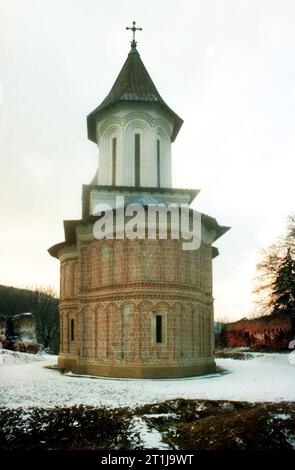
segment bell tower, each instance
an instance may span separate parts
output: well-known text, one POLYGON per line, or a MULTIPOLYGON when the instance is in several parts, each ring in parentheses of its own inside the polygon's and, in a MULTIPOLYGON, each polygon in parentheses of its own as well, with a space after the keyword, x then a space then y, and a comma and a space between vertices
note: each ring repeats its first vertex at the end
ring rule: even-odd
MULTIPOLYGON (((100 240, 94 235, 94 225, 101 219, 95 208, 100 204, 107 204, 109 214, 117 216, 116 198, 123 195, 125 209, 135 203, 140 205, 146 217, 150 206, 177 207, 177 212, 182 205, 189 206, 198 194, 199 189, 173 188, 171 176, 171 146, 184 122, 163 100, 143 63, 137 48, 135 33, 139 30, 133 21, 131 48, 126 60, 108 95, 87 117, 88 138, 99 147, 98 169, 91 183, 82 187, 82 219, 64 221, 65 241, 50 247, 49 253, 60 260, 60 323, 61 339, 58 366, 76 373, 118 377, 162 378, 191 376, 215 371, 212 281, 212 259, 219 254, 213 243, 227 231, 228 227, 220 226, 214 218, 201 213, 201 245, 191 251, 184 251, 181 239, 160 237, 160 223, 154 224, 156 238, 106 237, 100 240)), ((168 230, 171 236, 175 226, 170 217, 168 230)), ((194 210, 188 207, 189 216, 193 220, 194 210)), ((127 210, 122 220, 126 227, 127 210)))
MULTIPOLYGON (((171 150, 171 143, 175 140, 182 125, 183 121, 165 102, 160 95, 140 57, 135 39, 135 33, 138 29, 133 21, 133 27, 127 29, 133 30, 133 37, 129 54, 114 84, 109 93, 102 103, 89 114, 87 118, 88 138, 99 146, 99 165, 95 176, 92 181, 93 185, 114 187, 124 187, 136 189, 149 188, 157 189, 164 188, 168 189, 172 187, 171 150)), ((95 203, 98 199, 94 197, 95 203)), ((90 203, 90 207, 94 205, 90 203)))

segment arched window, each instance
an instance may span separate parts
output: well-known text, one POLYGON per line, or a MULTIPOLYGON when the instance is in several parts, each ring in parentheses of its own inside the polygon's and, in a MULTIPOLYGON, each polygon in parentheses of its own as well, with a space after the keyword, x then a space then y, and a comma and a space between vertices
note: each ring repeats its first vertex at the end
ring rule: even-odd
POLYGON ((134 153, 135 171, 135 186, 140 186, 140 134, 138 133, 135 134, 134 147, 134 153))
POLYGON ((162 343, 163 334, 162 329, 162 315, 156 315, 156 343, 162 343))
POLYGON ((75 335, 74 323, 74 319, 72 318, 71 317, 70 324, 70 340, 73 341, 74 341, 75 335))
POLYGON ((113 139, 112 137, 112 185, 115 186, 116 184, 116 176, 117 158, 117 140, 115 136, 113 139))
POLYGON ((160 141, 161 140, 157 139, 157 186, 160 187, 161 179, 161 156, 160 152, 161 150, 160 141))

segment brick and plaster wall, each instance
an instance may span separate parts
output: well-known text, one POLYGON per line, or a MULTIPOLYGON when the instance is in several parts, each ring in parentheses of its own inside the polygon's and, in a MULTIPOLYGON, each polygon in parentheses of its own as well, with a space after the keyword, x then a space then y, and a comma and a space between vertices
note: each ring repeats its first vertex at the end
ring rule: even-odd
POLYGON ((76 250, 70 250, 61 256, 61 300, 60 305, 61 339, 60 367, 71 369, 75 372, 121 376, 152 377, 192 375, 214 369, 213 348, 212 252, 212 246, 204 244, 197 251, 183 251, 181 240, 100 240, 83 238, 79 240, 76 250), (156 315, 162 318, 162 342, 156 342, 156 315))
POLYGON ((288 345, 295 335, 295 324, 294 317, 284 314, 286 315, 278 315, 266 316, 250 320, 244 319, 234 322, 225 325, 221 333, 221 344, 232 347, 241 346, 254 347, 252 348, 267 347, 273 349, 288 349, 288 345))

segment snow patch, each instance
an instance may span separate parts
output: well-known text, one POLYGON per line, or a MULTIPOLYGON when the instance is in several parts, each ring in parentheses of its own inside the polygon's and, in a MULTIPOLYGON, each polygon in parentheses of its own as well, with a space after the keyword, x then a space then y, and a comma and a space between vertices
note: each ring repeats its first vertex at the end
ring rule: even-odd
POLYGON ((286 440, 290 446, 291 446, 294 451, 295 449, 295 436, 291 431, 287 430, 286 430, 283 432, 286 438, 286 440))
POLYGON ((162 442, 162 435, 155 429, 149 427, 142 417, 134 417, 132 421, 131 428, 131 435, 138 432, 142 444, 144 449, 171 450, 170 446, 162 442))
POLYGON ((196 407, 196 410, 197 412, 202 411, 206 409, 206 407, 204 403, 198 403, 196 407))
POLYGON ((142 415, 143 417, 148 418, 163 418, 168 419, 172 418, 173 419, 177 419, 178 415, 174 413, 160 413, 156 414, 146 414, 142 415))
POLYGON ((276 419, 285 420, 291 419, 291 415, 289 415, 281 413, 282 414, 278 414, 274 415, 275 420, 276 419))
POLYGON ((225 403, 221 403, 220 402, 219 407, 225 410, 233 410, 234 408, 234 407, 231 403, 227 402, 223 402, 225 403))
POLYGON ((43 352, 35 354, 25 353, 14 351, 4 349, 0 349, 0 366, 8 365, 10 366, 14 365, 27 364, 38 361, 51 360, 56 362, 57 356, 53 356, 43 353, 43 352))

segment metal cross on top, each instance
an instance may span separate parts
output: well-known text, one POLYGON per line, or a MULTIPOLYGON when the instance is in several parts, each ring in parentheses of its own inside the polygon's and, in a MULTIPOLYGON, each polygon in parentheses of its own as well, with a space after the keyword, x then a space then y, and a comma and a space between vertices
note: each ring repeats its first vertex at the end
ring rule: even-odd
POLYGON ((134 21, 132 22, 133 26, 131 27, 126 27, 126 30, 131 30, 133 33, 133 40, 131 41, 131 45, 132 47, 136 47, 135 35, 136 31, 142 31, 142 28, 136 27, 136 22, 134 21))

